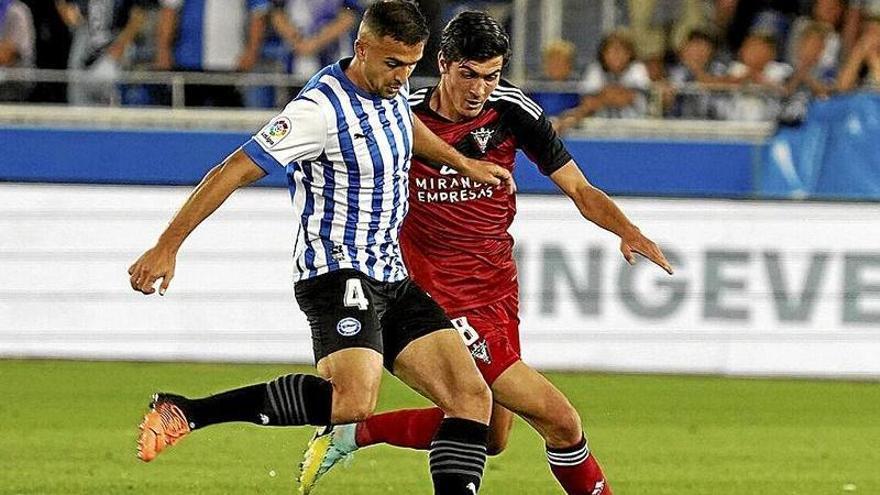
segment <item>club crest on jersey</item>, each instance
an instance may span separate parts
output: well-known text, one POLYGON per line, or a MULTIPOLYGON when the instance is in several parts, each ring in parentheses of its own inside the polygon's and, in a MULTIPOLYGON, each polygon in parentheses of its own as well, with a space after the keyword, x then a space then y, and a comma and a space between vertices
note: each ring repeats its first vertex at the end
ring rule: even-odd
POLYGON ((488 129, 484 128, 480 128, 470 133, 473 137, 479 148, 481 153, 485 153, 487 148, 488 143, 495 131, 488 129))
POLYGON ((491 356, 489 352, 486 340, 483 339, 476 343, 471 346, 471 353, 474 359, 478 359, 486 364, 491 364, 491 356))
POLYGON ((347 337, 353 336, 360 332, 361 328, 361 324, 356 318, 348 317, 344 318, 337 323, 337 332, 341 335, 347 337))
POLYGON ((281 116, 274 119, 260 132, 260 136, 270 147, 275 145, 288 135, 291 129, 291 125, 290 121, 287 117, 281 116))

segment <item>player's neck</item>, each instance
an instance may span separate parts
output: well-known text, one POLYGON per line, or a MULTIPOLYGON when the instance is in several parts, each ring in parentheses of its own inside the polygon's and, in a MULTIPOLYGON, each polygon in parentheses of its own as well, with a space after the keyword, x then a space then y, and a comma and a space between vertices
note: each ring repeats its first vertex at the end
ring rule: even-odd
POLYGON ((454 106, 452 97, 447 89, 441 79, 441 82, 432 94, 429 105, 432 110, 441 116, 453 122, 458 122, 468 119, 456 110, 454 106))
POLYGON ((362 65, 356 57, 354 57, 347 68, 344 71, 345 74, 352 83, 359 88, 369 93, 373 94, 377 93, 370 86, 363 74, 362 65))

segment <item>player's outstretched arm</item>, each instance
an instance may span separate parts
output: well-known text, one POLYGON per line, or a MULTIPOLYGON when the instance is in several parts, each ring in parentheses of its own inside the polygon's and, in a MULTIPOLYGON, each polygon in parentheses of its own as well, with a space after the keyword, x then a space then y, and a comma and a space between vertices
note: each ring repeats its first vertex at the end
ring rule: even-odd
POLYGON ((576 163, 572 160, 549 176, 564 193, 572 199, 584 217, 599 226, 621 237, 621 252, 630 264, 635 264, 635 257, 632 253, 637 253, 647 258, 662 268, 671 275, 674 271, 658 246, 644 235, 640 231, 605 193, 588 182, 576 163))
POLYGON ((229 156, 221 163, 208 172, 173 218, 169 225, 160 236, 155 246, 146 251, 128 270, 132 288, 144 294, 151 294, 155 292, 154 285, 158 279, 162 279, 158 294, 163 295, 174 275, 176 254, 186 237, 206 218, 212 213, 237 189, 245 186, 263 177, 266 173, 252 161, 240 148, 229 156))
POLYGON ((446 164, 464 176, 468 177, 482 183, 493 185, 504 185, 510 193, 515 193, 515 184, 510 172, 497 164, 473 159, 466 157, 436 135, 414 114, 413 119, 413 129, 414 137, 413 150, 414 154, 429 160, 446 164))

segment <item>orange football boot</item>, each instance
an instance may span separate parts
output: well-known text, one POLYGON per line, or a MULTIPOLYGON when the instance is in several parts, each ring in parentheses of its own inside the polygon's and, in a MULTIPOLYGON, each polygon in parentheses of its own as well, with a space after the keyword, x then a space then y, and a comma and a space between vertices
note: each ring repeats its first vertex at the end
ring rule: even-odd
POLYGON ((174 445, 190 432, 191 428, 182 410, 172 402, 172 397, 164 394, 155 394, 151 405, 151 409, 145 416, 143 421, 139 426, 140 431, 138 442, 137 457, 145 462, 150 462, 167 447, 174 445))

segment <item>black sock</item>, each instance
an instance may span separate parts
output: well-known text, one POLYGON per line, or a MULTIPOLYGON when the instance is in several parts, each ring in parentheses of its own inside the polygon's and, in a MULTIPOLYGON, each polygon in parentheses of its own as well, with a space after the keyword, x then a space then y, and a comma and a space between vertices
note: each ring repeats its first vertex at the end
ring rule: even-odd
POLYGON ((182 409, 192 429, 196 429, 215 424, 240 421, 269 426, 328 425, 330 421, 332 397, 332 386, 329 381, 311 375, 293 374, 279 377, 267 383, 252 385, 199 399, 189 399, 176 395, 160 394, 157 400, 172 402, 182 409))
POLYGON ((476 495, 480 486, 485 464, 488 426, 479 422, 458 418, 446 418, 442 422, 431 444, 429 460, 435 495, 476 495))

